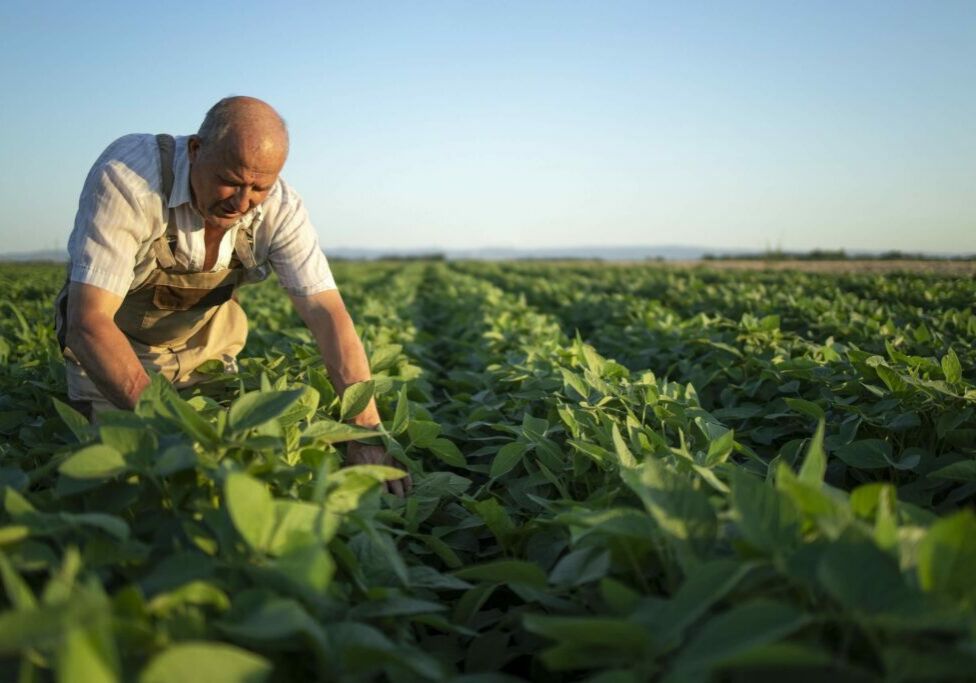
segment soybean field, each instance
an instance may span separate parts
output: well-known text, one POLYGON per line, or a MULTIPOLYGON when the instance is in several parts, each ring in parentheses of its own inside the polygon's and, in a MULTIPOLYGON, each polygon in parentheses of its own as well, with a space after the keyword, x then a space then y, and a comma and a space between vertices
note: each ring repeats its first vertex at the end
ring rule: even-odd
POLYGON ((0 680, 23 682, 452 681, 476 683, 583 681, 610 683, 729 681, 974 681, 976 670, 976 278, 917 274, 827 274, 676 269, 649 264, 406 261, 333 264, 337 280, 366 346, 375 378, 336 395, 309 334, 274 281, 240 290, 251 331, 236 375, 211 362, 200 385, 179 393, 157 376, 134 412, 107 412, 94 426, 66 404, 63 364, 53 331, 51 303, 64 277, 63 266, 0 266, 0 680), (413 476, 413 492, 403 500, 383 492, 382 482, 402 472, 381 466, 341 467, 345 441, 376 437, 413 476), (375 396, 385 423, 378 434, 343 424, 375 396))

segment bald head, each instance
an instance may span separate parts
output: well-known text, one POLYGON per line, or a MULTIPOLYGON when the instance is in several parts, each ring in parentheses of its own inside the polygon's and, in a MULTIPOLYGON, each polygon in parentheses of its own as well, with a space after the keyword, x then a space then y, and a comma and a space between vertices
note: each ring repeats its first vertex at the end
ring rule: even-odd
POLYGON ((244 96, 235 96, 222 99, 209 110, 197 134, 203 147, 215 151, 230 151, 249 158, 260 157, 270 160, 273 156, 279 158, 282 164, 287 156, 289 142, 286 124, 280 115, 268 104, 260 99, 244 96))
POLYGON ((208 227, 224 230, 236 223, 241 217, 263 202, 275 185, 288 153, 288 134, 284 121, 270 105, 256 98, 237 96, 223 99, 209 110, 197 135, 191 136, 187 143, 187 151, 190 163, 190 184, 195 208, 204 218, 208 227))

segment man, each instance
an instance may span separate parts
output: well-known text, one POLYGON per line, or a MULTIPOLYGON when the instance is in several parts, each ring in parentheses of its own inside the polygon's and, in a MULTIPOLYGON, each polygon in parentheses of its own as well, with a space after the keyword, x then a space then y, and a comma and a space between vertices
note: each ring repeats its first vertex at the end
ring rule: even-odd
MULTIPOLYGON (((265 279, 272 268, 315 338, 331 380, 340 394, 350 385, 370 378, 369 364, 299 195, 278 177, 287 157, 289 141, 285 123, 269 104, 251 97, 232 97, 219 101, 207 114, 198 134, 185 137, 127 135, 112 143, 97 160, 85 182, 69 244, 70 278, 58 301, 58 332, 65 354, 69 399, 91 415, 110 408, 132 409, 149 382, 147 369, 158 372, 181 388, 200 380, 194 372, 204 361, 219 359, 232 372, 247 336, 247 317, 232 296, 238 285, 265 279)), ((394 463, 383 447, 352 442, 348 445, 347 463, 394 463)), ((381 423, 374 401, 353 422, 371 429, 381 423)), ((409 477, 387 484, 392 492, 401 496, 410 486, 409 477)))

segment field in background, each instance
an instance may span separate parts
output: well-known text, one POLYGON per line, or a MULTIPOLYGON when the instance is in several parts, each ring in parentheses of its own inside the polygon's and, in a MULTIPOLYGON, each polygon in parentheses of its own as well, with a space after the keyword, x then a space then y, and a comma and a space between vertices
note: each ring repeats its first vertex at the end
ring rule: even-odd
POLYGON ((858 259, 852 258, 841 260, 817 260, 725 259, 684 261, 672 261, 667 264, 679 267, 699 267, 717 270, 757 270, 790 271, 833 274, 883 273, 908 273, 962 277, 976 277, 976 261, 971 260, 907 259, 858 259))
POLYGON ((181 396, 156 381, 135 413, 115 413, 93 427, 64 405, 64 384, 48 308, 64 274, 61 267, 0 267, 0 574, 5 602, 0 617, 0 662, 23 680, 42 680, 53 669, 62 680, 216 680, 567 680, 622 681, 781 680, 787 675, 845 681, 966 681, 976 665, 976 279, 923 274, 842 274, 719 269, 736 262, 709 262, 707 269, 579 263, 376 262, 335 264, 337 279, 367 346, 376 379, 339 400, 285 294, 272 282, 241 291, 252 329, 237 377, 207 367, 208 380, 181 396), (381 468, 339 468, 343 441, 363 436, 341 423, 372 394, 379 400, 388 449, 414 472, 414 492, 405 502, 380 493, 380 482, 396 474, 381 468))

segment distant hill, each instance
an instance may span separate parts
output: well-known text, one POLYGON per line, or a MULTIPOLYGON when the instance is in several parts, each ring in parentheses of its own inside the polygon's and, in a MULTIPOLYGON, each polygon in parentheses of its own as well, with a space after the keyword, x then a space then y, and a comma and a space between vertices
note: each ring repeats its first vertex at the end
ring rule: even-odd
POLYGON ((41 250, 39 251, 6 253, 0 254, 0 261, 13 262, 25 262, 29 261, 36 262, 67 262, 68 255, 66 250, 41 250))
POLYGON ((661 259, 670 260, 690 260, 699 259, 707 253, 736 254, 739 250, 718 250, 695 246, 658 246, 634 245, 625 246, 546 247, 542 248, 490 247, 463 249, 439 249, 430 247, 409 249, 392 249, 374 248, 366 249, 338 247, 325 250, 328 256, 335 258, 358 259, 375 259, 387 257, 416 257, 435 254, 454 260, 570 259, 629 260, 661 259))

